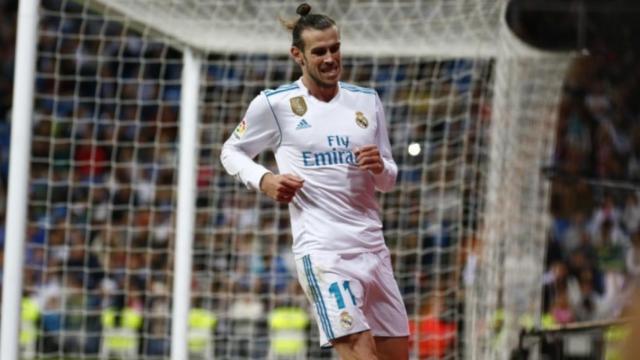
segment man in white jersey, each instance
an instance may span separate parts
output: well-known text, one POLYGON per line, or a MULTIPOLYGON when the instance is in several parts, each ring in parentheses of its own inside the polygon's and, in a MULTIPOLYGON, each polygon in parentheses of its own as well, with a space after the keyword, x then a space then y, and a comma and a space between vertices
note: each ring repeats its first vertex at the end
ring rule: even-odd
POLYGON ((375 190, 390 191, 396 183, 397 167, 392 158, 383 109, 377 93, 373 90, 339 82, 342 68, 341 62, 339 32, 334 21, 325 15, 310 14, 310 5, 302 4, 297 11, 301 18, 287 25, 293 34, 292 57, 301 67, 303 75, 297 82, 271 90, 265 90, 252 101, 244 117, 222 149, 221 159, 226 171, 238 178, 249 188, 261 191, 274 200, 289 204, 294 250, 300 283, 312 304, 321 335, 321 346, 333 346, 343 359, 408 359, 408 322, 406 312, 391 266, 389 252, 384 241, 375 190), (279 173, 274 174, 251 159, 269 147, 274 151, 279 173))

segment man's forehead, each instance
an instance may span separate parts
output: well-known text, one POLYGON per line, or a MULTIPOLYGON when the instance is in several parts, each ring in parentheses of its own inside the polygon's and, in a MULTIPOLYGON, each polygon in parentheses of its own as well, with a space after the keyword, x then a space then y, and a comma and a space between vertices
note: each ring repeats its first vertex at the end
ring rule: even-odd
POLYGON ((321 30, 315 29, 305 29, 301 35, 304 41, 307 48, 312 48, 319 47, 330 46, 336 43, 340 42, 339 33, 335 26, 321 30))

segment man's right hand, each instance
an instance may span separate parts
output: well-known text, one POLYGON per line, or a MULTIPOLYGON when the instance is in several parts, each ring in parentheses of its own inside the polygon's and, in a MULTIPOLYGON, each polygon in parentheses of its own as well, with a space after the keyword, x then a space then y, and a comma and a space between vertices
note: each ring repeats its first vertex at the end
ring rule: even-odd
POLYGON ((303 187, 304 180, 297 176, 290 174, 284 174, 278 175, 271 173, 266 173, 262 178, 260 184, 260 190, 269 197, 279 202, 288 203, 292 200, 298 190, 303 187))

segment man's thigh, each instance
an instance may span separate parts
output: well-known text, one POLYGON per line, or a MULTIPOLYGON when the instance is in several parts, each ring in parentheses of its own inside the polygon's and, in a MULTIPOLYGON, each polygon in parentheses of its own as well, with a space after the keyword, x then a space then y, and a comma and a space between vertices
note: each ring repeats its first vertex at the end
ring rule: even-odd
POLYGON ((363 306, 363 311, 367 316, 368 323, 374 337, 407 337, 409 334, 408 323, 408 319, 402 295, 396 282, 391 264, 389 251, 386 249, 375 254, 378 260, 375 267, 369 275, 371 279, 367 291, 367 298, 363 306))
POLYGON ((339 355, 341 360, 359 360, 364 359, 371 360, 375 360, 379 359, 376 348, 376 344, 370 330, 352 334, 351 334, 332 340, 331 343, 334 348, 339 355))
POLYGON ((299 281, 313 308, 313 313, 318 325, 320 333, 320 345, 325 347, 330 345, 335 340, 349 335, 356 334, 369 330, 369 325, 365 315, 362 311, 364 289, 357 273, 358 266, 336 254, 319 252, 307 255, 296 260, 299 281))
POLYGON ((380 337, 374 337, 374 339, 376 346, 378 358, 380 360, 401 360, 408 359, 409 355, 409 346, 408 337, 380 337))

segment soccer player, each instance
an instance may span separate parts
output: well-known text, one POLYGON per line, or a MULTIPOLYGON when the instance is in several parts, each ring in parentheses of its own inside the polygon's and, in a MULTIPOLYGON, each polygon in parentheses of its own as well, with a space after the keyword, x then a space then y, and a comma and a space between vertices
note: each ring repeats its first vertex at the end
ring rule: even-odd
POLYGON ((390 191, 396 183, 397 167, 392 158, 383 108, 375 90, 339 82, 342 69, 339 31, 335 22, 326 15, 310 14, 310 6, 302 3, 297 10, 299 18, 286 25, 292 32, 291 56, 302 69, 301 79, 273 90, 265 90, 252 101, 243 119, 223 146, 221 160, 228 173, 237 177, 249 188, 261 191, 274 200, 289 204, 294 250, 299 281, 312 304, 321 335, 321 347, 333 346, 343 359, 408 359, 408 321, 405 308, 391 266, 389 252, 384 241, 375 190, 390 191), (267 148, 273 149, 280 174, 273 173, 251 159, 267 148))

